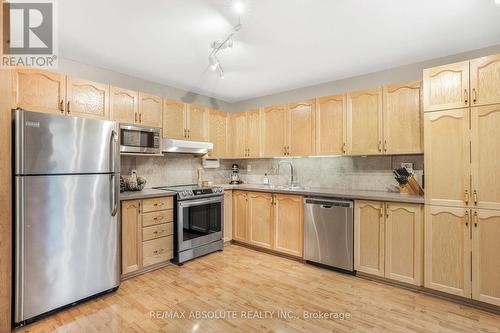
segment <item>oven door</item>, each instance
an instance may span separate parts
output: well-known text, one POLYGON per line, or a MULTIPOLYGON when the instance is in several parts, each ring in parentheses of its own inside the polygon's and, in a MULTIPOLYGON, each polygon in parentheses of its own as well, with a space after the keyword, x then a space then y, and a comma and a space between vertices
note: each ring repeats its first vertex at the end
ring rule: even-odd
POLYGON ((157 154, 161 152, 160 148, 159 135, 159 129, 151 127, 138 126, 130 125, 120 125, 120 140, 121 144, 120 148, 120 152, 125 153, 134 153, 157 154))
POLYGON ((179 251, 187 250, 222 239, 224 218, 224 196, 217 196, 208 198, 182 201, 178 202, 177 230, 178 246, 179 251))

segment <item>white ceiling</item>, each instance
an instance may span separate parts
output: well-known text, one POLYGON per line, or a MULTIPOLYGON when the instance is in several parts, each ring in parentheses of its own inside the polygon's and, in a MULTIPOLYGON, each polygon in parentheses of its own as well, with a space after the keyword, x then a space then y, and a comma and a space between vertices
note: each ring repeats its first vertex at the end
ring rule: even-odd
POLYGON ((500 6, 492 0, 242 0, 247 8, 241 19, 243 27, 235 37, 234 49, 222 51, 219 57, 226 73, 224 81, 208 68, 209 45, 213 41, 225 37, 237 20, 230 0, 58 0, 59 19, 59 51, 61 57, 108 69, 232 102, 404 65, 500 43, 500 6))

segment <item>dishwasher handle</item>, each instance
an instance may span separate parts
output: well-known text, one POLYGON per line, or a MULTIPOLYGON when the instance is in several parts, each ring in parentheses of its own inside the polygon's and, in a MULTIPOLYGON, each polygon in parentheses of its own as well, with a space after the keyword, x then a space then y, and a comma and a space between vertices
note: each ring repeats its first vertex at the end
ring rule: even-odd
POLYGON ((328 209, 335 207, 353 208, 353 201, 343 200, 334 199, 320 198, 305 198, 304 201, 305 204, 314 205, 320 205, 322 209, 323 208, 328 209))

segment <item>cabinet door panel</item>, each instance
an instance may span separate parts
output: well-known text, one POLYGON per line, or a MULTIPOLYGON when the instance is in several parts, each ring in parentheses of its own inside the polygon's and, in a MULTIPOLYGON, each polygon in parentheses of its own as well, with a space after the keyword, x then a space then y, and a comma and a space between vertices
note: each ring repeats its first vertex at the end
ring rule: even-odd
POLYGON ((470 298, 471 296, 471 260, 470 219, 468 215, 469 210, 464 208, 430 206, 426 205, 425 230, 425 287, 460 296, 470 298))
POLYGON ((424 111, 435 111, 458 108, 462 108, 468 106, 470 102, 469 97, 470 93, 469 88, 469 61, 456 63, 423 70, 424 84, 424 111))
POLYGON ((158 127, 162 127, 162 114, 163 102, 161 97, 156 96, 140 92, 139 95, 139 122, 144 125, 158 127))
POLYGON ((272 206, 273 199, 273 195, 269 193, 255 192, 248 192, 248 222, 250 227, 249 230, 249 243, 253 245, 269 249, 273 249, 273 204, 272 206))
POLYGON ((382 113, 382 88, 374 89, 347 94, 348 126, 348 137, 350 153, 353 155, 361 155, 382 154, 382 138, 383 134, 382 113))
POLYGON ((233 191, 233 239, 239 241, 247 243, 249 239, 248 234, 248 216, 247 212, 248 202, 248 198, 246 193, 241 191, 233 191))
POLYGON ((189 104, 188 109, 189 109, 187 121, 188 135, 189 140, 198 141, 207 141, 207 131, 206 127, 207 123, 207 113, 206 108, 198 105, 189 104))
POLYGON ((489 56, 471 60, 470 65, 471 100, 471 105, 484 105, 500 103, 500 54, 489 56))
POLYGON ((355 255, 354 259, 355 269, 362 272, 384 277, 384 204, 380 202, 362 201, 355 201, 355 224, 354 228, 355 232, 355 255))
POLYGON ((109 119, 109 86, 107 85, 90 81, 68 76, 67 79, 67 97, 66 112, 68 115, 75 116, 99 119, 109 119))
POLYGON ((469 109, 452 110, 435 112, 425 114, 424 128, 425 132, 424 142, 425 146, 425 203, 434 205, 453 206, 461 207, 467 205, 466 199, 469 197, 469 203, 472 197, 469 186, 470 174, 469 129, 469 109))
POLYGON ((471 198, 473 202, 480 208, 495 209, 500 209, 500 154, 498 154, 498 149, 500 141, 500 105, 496 105, 479 107, 471 109, 472 139, 472 190, 473 194, 471 198))
POLYGON ((247 153, 247 116, 245 112, 240 112, 235 114, 231 115, 231 121, 232 125, 230 129, 231 133, 231 140, 233 144, 232 151, 232 156, 236 158, 246 157, 247 153))
POLYGON ((122 274, 130 273, 139 270, 142 266, 142 230, 140 208, 141 203, 139 199, 132 201, 124 201, 122 204, 121 214, 122 226, 122 274))
POLYGON ((308 100, 305 101, 288 105, 288 123, 287 136, 288 140, 287 147, 291 156, 309 156, 315 154, 315 100, 308 100))
POLYGON ((500 211, 490 210, 474 210, 472 233, 473 238, 472 261, 472 298, 476 300, 489 303, 500 306, 500 223, 500 211))
POLYGON ((186 104, 182 102, 168 99, 164 99, 163 118, 163 137, 173 139, 179 139, 181 140, 186 139, 186 131, 185 116, 186 104))
POLYGON ((286 114, 287 110, 285 105, 277 105, 279 106, 268 107, 263 110, 262 120, 263 140, 262 149, 264 157, 275 157, 284 156, 286 141, 286 124, 287 118, 286 114))
POLYGON ((395 280, 419 286, 423 285, 423 230, 422 207, 419 205, 387 203, 385 208, 386 210, 385 233, 385 277, 395 280))
POLYGON ((417 81, 404 84, 386 86, 383 88, 384 94, 384 106, 383 110, 384 128, 384 153, 389 154, 418 153, 423 153, 423 115, 421 107, 421 95, 422 81, 417 81))
POLYGON ((261 157, 261 114, 259 109, 254 109, 256 110, 251 110, 246 112, 246 121, 247 127, 246 131, 247 137, 247 145, 248 153, 249 157, 261 157))
POLYGON ((347 149, 346 136, 346 129, 347 123, 346 114, 345 95, 339 95, 335 96, 322 97, 318 99, 318 106, 316 118, 316 151, 318 155, 334 155, 345 154, 347 149))
POLYGON ((209 141, 213 143, 214 146, 212 151, 209 154, 210 157, 215 157, 220 158, 228 156, 228 123, 229 117, 228 113, 215 110, 209 110, 209 141))
POLYGON ((224 242, 227 242, 232 240, 232 234, 233 214, 233 198, 232 191, 227 189, 224 193, 224 242))
POLYGON ((30 111, 59 114, 65 114, 65 107, 64 105, 66 93, 66 78, 63 74, 49 72, 40 70, 28 69, 17 69, 12 71, 12 109, 21 108, 30 111))
POLYGON ((274 248, 276 251, 303 258, 303 196, 275 194, 274 237, 274 248))
POLYGON ((116 87, 110 87, 110 115, 111 120, 122 123, 134 123, 138 121, 138 92, 120 88, 116 87))

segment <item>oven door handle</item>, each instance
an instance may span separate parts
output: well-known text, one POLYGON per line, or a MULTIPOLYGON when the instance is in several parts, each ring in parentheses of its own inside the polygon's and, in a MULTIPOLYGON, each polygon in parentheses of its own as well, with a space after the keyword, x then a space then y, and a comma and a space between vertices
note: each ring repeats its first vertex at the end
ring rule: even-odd
POLYGON ((194 206, 206 204, 215 203, 222 203, 223 201, 223 196, 221 196, 214 198, 210 198, 195 200, 189 200, 181 201, 179 202, 179 206, 184 207, 194 206))

